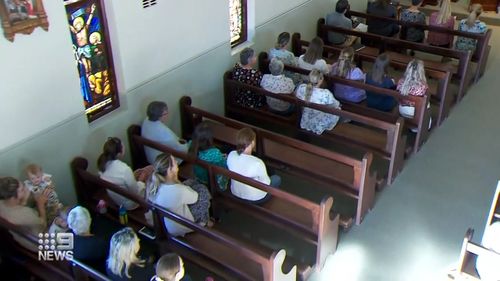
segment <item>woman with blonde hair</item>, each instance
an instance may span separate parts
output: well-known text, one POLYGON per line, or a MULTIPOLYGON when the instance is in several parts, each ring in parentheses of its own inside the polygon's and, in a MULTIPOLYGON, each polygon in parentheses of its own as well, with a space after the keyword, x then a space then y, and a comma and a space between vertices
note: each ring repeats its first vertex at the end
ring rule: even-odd
MULTIPOLYGON (((202 184, 197 183, 191 186, 181 183, 178 178, 178 166, 173 156, 169 154, 162 153, 156 159, 153 165, 154 171, 148 184, 147 191, 147 199, 160 206, 202 226, 211 226, 211 222, 209 216, 210 201, 211 197, 207 188, 202 184)), ((170 235, 177 236, 182 236, 192 231, 192 230, 181 225, 167 218, 164 218, 164 223, 170 235)))
MULTIPOLYGON (((336 100, 331 92, 327 89, 322 89, 321 86, 323 84, 324 78, 322 72, 314 68, 309 75, 309 84, 302 84, 297 88, 296 93, 297 98, 313 103, 325 105, 333 108, 340 109, 340 102, 336 100)), ((333 129, 339 120, 339 116, 327 113, 306 107, 304 107, 300 125, 302 129, 311 131, 318 135, 322 134, 324 130, 329 130, 333 129)))
MULTIPOLYGON (((485 23, 479 20, 479 16, 480 16, 483 10, 481 4, 473 4, 471 7, 471 12, 467 18, 460 21, 458 28, 459 31, 462 31, 474 33, 484 33, 487 31, 487 27, 485 23)), ((458 37, 454 47, 459 50, 470 50, 474 52, 477 43, 475 39, 462 37, 458 37)))
MULTIPOLYGON (((451 0, 442 0, 440 10, 431 14, 429 20, 429 26, 435 26, 445 28, 452 30, 454 29, 455 21, 455 17, 452 16, 451 9, 451 0)), ((452 46, 454 37, 453 35, 434 31, 429 31, 428 34, 427 42, 432 45, 446 48, 450 48, 452 46)))
MULTIPOLYGON (((406 70, 403 77, 398 81, 397 89, 401 95, 406 96, 410 95, 417 96, 423 96, 427 93, 428 86, 425 74, 424 64, 422 60, 417 59, 413 59, 407 66, 406 70)), ((401 103, 399 109, 401 115, 405 117, 412 118, 414 117, 415 109, 414 104, 408 101, 401 103)))
POLYGON ((330 67, 322 57, 324 44, 323 40, 319 37, 314 37, 311 41, 305 54, 301 55, 298 60, 298 67, 308 70, 316 69, 320 71, 324 74, 328 73, 330 71, 330 67))
MULTIPOLYGON (((351 47, 347 47, 341 51, 337 62, 333 64, 330 74, 344 78, 349 80, 360 81, 365 82, 365 73, 359 68, 358 68, 354 62, 354 49, 351 47)), ((361 102, 366 99, 366 94, 365 90, 354 87, 349 86, 339 83, 334 83, 334 94, 336 98, 347 101, 357 103, 361 102)))
POLYGON ((146 263, 146 261, 138 257, 138 253, 140 249, 140 240, 132 228, 127 227, 118 231, 111 237, 110 244, 110 249, 109 256, 107 260, 107 266, 106 270, 108 277, 114 281, 130 280, 133 281, 147 280, 154 272, 154 268, 153 264, 146 263))

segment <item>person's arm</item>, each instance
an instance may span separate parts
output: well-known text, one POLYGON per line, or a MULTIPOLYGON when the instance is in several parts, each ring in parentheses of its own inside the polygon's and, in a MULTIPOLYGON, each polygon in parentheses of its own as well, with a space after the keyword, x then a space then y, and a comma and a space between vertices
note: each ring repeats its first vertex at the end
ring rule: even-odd
POLYGON ((138 194, 139 190, 139 187, 132 170, 129 166, 125 165, 124 164, 123 176, 127 190, 128 190, 135 194, 138 194))
POLYGON ((197 202, 198 200, 198 193, 191 188, 191 187, 184 185, 182 185, 183 190, 182 191, 182 202, 186 204, 193 204, 197 202))
POLYGON ((189 148, 189 143, 185 141, 180 139, 172 130, 165 125, 162 126, 164 126, 164 130, 161 137, 162 139, 160 142, 176 150, 183 152, 187 152, 189 148))
POLYGON ((46 222, 47 218, 46 213, 46 205, 50 194, 53 190, 50 188, 46 188, 41 192, 37 194, 34 194, 34 196, 39 216, 40 222, 43 228, 47 227, 46 226, 46 222))
POLYGON ((265 184, 269 185, 271 181, 269 176, 268 176, 266 167, 263 161, 257 158, 259 160, 255 165, 256 169, 255 170, 256 174, 254 177, 256 180, 265 184))

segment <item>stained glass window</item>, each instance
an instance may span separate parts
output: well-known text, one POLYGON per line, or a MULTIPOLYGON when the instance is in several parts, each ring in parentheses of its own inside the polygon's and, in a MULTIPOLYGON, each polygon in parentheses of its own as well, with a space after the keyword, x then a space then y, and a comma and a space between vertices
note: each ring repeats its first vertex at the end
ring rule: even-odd
POLYGON ((116 85, 116 80, 113 67, 111 52, 107 31, 107 26, 104 16, 103 5, 101 0, 74 0, 65 2, 68 24, 73 46, 73 52, 80 81, 80 87, 86 114, 89 121, 90 122, 119 107, 118 93, 116 85))
POLYGON ((229 0, 229 10, 230 28, 231 46, 234 47, 246 41, 247 39, 247 5, 246 0, 229 0))

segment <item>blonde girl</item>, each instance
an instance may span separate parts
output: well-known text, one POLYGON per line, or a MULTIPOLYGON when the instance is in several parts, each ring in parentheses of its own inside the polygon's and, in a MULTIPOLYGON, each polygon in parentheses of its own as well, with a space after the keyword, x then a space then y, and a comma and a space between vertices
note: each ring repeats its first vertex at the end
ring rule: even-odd
MULTIPOLYGON (((410 95, 417 96, 421 96, 425 95, 428 88, 427 81, 425 75, 424 62, 418 59, 413 59, 407 66, 406 70, 403 77, 398 81, 397 89, 401 95, 405 96, 410 95)), ((414 116, 415 106, 410 102, 403 102, 399 107, 400 115, 411 118, 414 116)))
MULTIPOLYGON (((432 13, 429 19, 429 25, 434 26, 445 28, 452 30, 454 29, 455 21, 455 17, 452 16, 451 9, 451 4, 450 0, 442 0, 440 10, 432 13)), ((437 46, 448 48, 452 47, 454 36, 449 34, 432 31, 429 31, 428 34, 427 42, 432 45, 437 46)))
MULTIPOLYGON (((481 4, 473 4, 471 7, 471 12, 467 18, 460 21, 458 28, 459 31, 462 31, 474 33, 484 33, 487 31, 487 27, 485 23, 479 20, 479 16, 480 16, 483 10, 481 4)), ((476 40, 472 39, 473 38, 458 37, 455 46, 456 49, 461 50, 469 50, 474 51, 476 47, 476 40)))
MULTIPOLYGON (((322 89, 321 86, 323 84, 324 78, 322 72, 314 68, 309 75, 309 84, 301 84, 297 89, 296 94, 297 98, 313 103, 326 105, 335 108, 340 109, 340 103, 336 100, 331 92, 327 89, 322 89)), ((324 130, 332 130, 339 120, 339 116, 306 107, 303 110, 300 126, 303 129, 308 130, 318 134, 322 134, 324 130)))
MULTIPOLYGON (((347 47, 341 51, 337 62, 333 64, 331 74, 343 78, 351 80, 360 81, 365 82, 365 74, 362 70, 358 68, 354 62, 354 49, 351 47, 347 47)), ((334 83, 334 94, 336 98, 347 101, 357 103, 361 102, 366 99, 366 95, 365 90, 353 87, 348 86, 340 83, 334 83)))

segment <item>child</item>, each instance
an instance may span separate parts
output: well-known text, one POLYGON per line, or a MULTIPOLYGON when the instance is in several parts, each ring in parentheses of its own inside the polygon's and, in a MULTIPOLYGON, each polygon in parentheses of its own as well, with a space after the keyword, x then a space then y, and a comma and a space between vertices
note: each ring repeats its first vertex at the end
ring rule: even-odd
MULTIPOLYGON (((428 88, 423 61, 417 59, 413 59, 408 65, 405 72, 403 77, 398 81, 397 88, 401 95, 405 96, 409 95, 418 96, 424 96, 428 88)), ((400 114, 405 117, 409 118, 413 118, 415 109, 414 105, 410 102, 403 102, 399 107, 400 114)))
POLYGON ((58 215, 53 221, 49 228, 49 233, 63 233, 68 231, 69 229, 67 221, 68 215, 70 208, 66 206, 60 209, 59 210, 58 215))
MULTIPOLYGON (((347 47, 341 51, 337 62, 333 64, 332 69, 330 73, 333 75, 350 80, 365 82, 365 75, 362 70, 357 67, 354 62, 354 49, 351 47, 347 47)), ((366 95, 365 90, 349 86, 339 83, 334 83, 334 94, 337 99, 339 99, 355 103, 359 103, 366 99, 366 95)))
POLYGON ((62 205, 59 201, 54 185, 52 181, 52 176, 43 172, 42 168, 36 164, 30 164, 25 168, 25 172, 28 178, 28 179, 24 181, 25 186, 33 193, 38 194, 49 188, 53 190, 50 192, 47 204, 47 221, 49 224, 53 221, 62 205))

